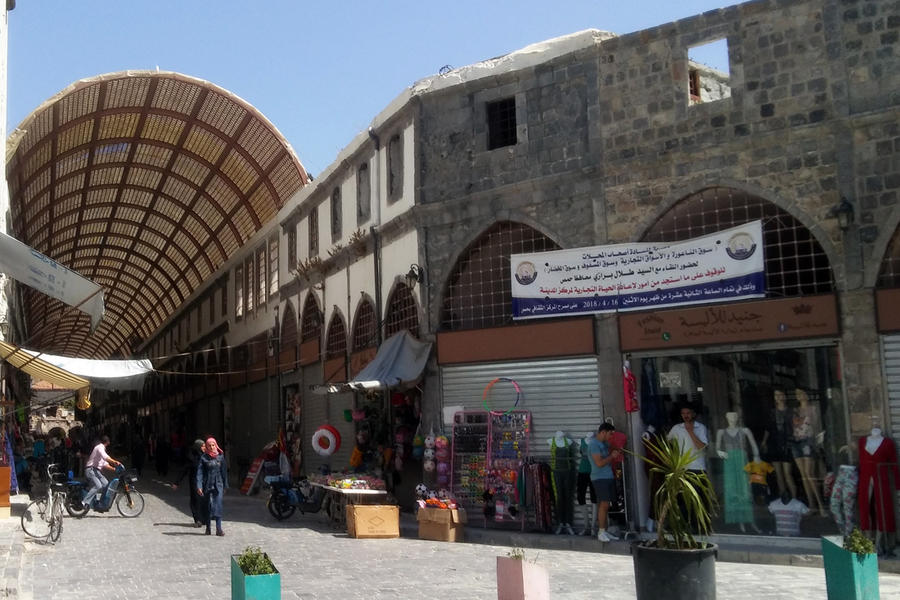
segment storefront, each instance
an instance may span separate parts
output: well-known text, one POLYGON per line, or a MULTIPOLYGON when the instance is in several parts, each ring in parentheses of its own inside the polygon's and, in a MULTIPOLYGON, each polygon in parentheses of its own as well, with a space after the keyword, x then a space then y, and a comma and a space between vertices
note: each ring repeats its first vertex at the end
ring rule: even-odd
MULTIPOLYGON (((682 421, 679 409, 688 405, 697 412, 697 421, 705 426, 709 443, 701 458, 716 491, 720 505, 713 529, 722 534, 797 535, 808 537, 837 533, 835 518, 829 508, 829 494, 840 465, 855 464, 841 384, 838 338, 839 332, 836 296, 823 295, 621 315, 619 319, 621 350, 630 354, 638 383, 641 418, 648 431, 665 432, 682 421), (776 524, 775 511, 795 512, 799 519, 799 532, 783 531, 787 519, 776 524)), ((639 474, 639 515, 650 514, 646 478, 639 474)))

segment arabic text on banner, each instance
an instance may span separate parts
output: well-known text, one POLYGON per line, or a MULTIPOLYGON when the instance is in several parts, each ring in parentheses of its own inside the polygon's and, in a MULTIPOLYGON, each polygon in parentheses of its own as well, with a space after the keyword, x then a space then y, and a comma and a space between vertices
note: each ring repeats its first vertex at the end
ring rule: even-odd
POLYGON ((762 227, 761 221, 754 222, 679 243, 639 243, 599 246, 539 253, 511 255, 510 270, 514 319, 649 309, 761 297, 765 296, 765 281, 762 227))

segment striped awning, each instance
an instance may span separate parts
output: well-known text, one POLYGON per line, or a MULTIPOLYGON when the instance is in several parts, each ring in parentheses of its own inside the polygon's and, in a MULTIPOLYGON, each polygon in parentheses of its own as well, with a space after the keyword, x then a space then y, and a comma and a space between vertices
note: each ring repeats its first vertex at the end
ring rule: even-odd
POLYGON ((43 380, 65 389, 71 389, 77 392, 78 396, 77 404, 79 408, 85 409, 90 406, 90 384, 88 380, 64 370, 28 353, 17 346, 4 341, 0 341, 0 358, 12 366, 27 373, 37 380, 43 380))

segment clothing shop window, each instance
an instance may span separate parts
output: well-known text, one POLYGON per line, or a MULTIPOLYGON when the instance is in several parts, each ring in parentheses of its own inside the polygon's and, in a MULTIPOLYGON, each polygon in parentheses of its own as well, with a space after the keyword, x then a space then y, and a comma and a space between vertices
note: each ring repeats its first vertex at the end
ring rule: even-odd
POLYGON ((517 141, 517 128, 515 98, 511 97, 486 104, 488 131, 488 150, 515 145, 517 141))
POLYGON ((857 507, 852 495, 839 490, 840 497, 831 497, 842 466, 854 464, 855 456, 848 454, 845 409, 842 399, 836 346, 762 351, 700 354, 642 359, 638 372, 641 418, 648 431, 682 439, 685 427, 681 409, 687 406, 696 413, 694 433, 708 444, 698 454, 693 468, 707 471, 719 501, 719 512, 713 522, 714 532, 726 534, 753 534, 814 537, 838 532, 838 523, 855 518, 857 507))

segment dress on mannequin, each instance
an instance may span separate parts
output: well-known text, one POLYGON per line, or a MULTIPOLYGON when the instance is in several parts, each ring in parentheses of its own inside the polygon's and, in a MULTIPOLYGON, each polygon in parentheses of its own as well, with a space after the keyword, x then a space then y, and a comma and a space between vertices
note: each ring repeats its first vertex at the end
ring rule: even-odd
POLYGON ((807 393, 803 388, 797 388, 795 392, 798 404, 794 411, 792 422, 792 431, 791 448, 795 463, 800 473, 805 494, 811 508, 815 506, 821 514, 825 514, 823 503, 814 475, 815 467, 815 455, 817 439, 821 431, 821 420, 819 414, 818 406, 811 402, 807 393))
POLYGON ((748 478, 744 468, 747 463, 747 448, 749 447, 755 462, 760 460, 758 449, 751 431, 745 427, 738 427, 738 414, 734 412, 726 412, 727 428, 718 430, 716 445, 719 457, 723 459, 724 515, 725 524, 739 524, 741 531, 745 531, 745 523, 756 529, 753 518, 752 497, 748 478))
POLYGON ((564 432, 558 431, 548 441, 551 450, 550 461, 555 505, 557 509, 558 526, 555 533, 559 534, 564 531, 571 535, 575 535, 572 528, 573 516, 573 501, 575 481, 576 455, 576 448, 573 440, 565 436, 564 432))
POLYGON ((858 498, 860 517, 860 528, 865 531, 875 531, 887 534, 888 543, 883 544, 883 550, 890 552, 894 549, 896 527, 893 507, 894 489, 900 482, 900 470, 897 465, 897 455, 894 441, 883 436, 880 429, 874 427, 871 434, 858 440, 859 458, 859 469, 858 498), (893 484, 890 478, 893 474, 893 484))
POLYGON ((763 458, 772 464, 776 476, 777 492, 780 497, 787 490, 793 498, 797 496, 797 490, 792 471, 793 465, 793 455, 791 449, 790 442, 792 435, 792 411, 788 408, 785 392, 779 388, 773 391, 773 400, 774 406, 768 426, 764 434, 762 442, 763 458))
POLYGON ((858 483, 858 472, 856 466, 846 465, 840 465, 830 499, 829 508, 841 535, 849 536, 855 525, 858 483))

